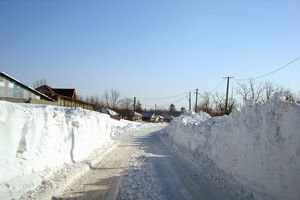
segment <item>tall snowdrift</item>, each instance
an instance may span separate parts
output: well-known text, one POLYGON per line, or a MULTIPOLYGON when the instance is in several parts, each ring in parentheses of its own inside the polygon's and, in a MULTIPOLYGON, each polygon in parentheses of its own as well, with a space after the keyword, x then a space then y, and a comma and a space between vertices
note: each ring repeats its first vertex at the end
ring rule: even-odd
POLYGON ((172 121, 166 129, 166 132, 170 140, 176 144, 194 153, 204 153, 218 165, 223 170, 232 175, 240 182, 244 185, 249 187, 255 191, 266 194, 276 199, 296 200, 300 199, 300 106, 280 100, 279 96, 274 96, 271 100, 264 104, 253 104, 249 103, 240 110, 236 110, 228 116, 218 117, 211 117, 205 113, 196 114, 192 113, 185 114, 172 121))
POLYGON ((39 183, 33 183, 41 181, 37 172, 47 169, 52 169, 65 163, 69 163, 81 161, 88 157, 95 149, 100 147, 110 141, 111 128, 110 117, 107 115, 81 109, 73 109, 60 107, 36 105, 16 104, 0 101, 0 195, 8 191, 25 190, 25 188, 32 187, 39 183), (21 188, 15 188, 18 182, 22 182, 21 188))

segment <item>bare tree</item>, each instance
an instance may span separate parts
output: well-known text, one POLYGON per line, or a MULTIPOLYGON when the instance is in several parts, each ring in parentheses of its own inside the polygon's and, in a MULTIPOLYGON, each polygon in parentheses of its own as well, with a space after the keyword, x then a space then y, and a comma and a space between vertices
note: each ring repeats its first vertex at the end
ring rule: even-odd
POLYGON ((225 113, 225 94, 220 94, 217 92, 216 92, 213 98, 213 99, 215 106, 215 110, 216 114, 221 114, 225 113))
POLYGON ((284 89, 282 92, 283 95, 286 101, 295 103, 296 102, 296 98, 295 94, 292 93, 290 89, 284 89))
POLYGON ((250 80, 249 83, 251 95, 251 101, 252 99, 255 103, 260 101, 261 99, 262 94, 264 89, 262 86, 262 84, 258 84, 260 85, 256 86, 254 80, 250 80))
POLYGON ((111 94, 110 98, 111 102, 111 106, 112 108, 116 108, 118 104, 118 101, 120 96, 120 92, 118 90, 112 89, 111 90, 111 94))
POLYGON ((238 95, 240 95, 243 100, 246 101, 244 100, 249 100, 250 96, 250 91, 247 85, 248 84, 242 83, 238 83, 238 87, 239 86, 236 91, 238 95))
POLYGON ((78 94, 76 94, 76 99, 82 101, 84 101, 84 97, 82 95, 78 94))
POLYGON ((105 104, 104 103, 98 95, 95 95, 94 98, 94 106, 96 110, 100 109, 100 108, 104 107, 105 104))
POLYGON ((37 88, 41 86, 48 84, 47 83, 46 79, 40 79, 33 82, 33 88, 37 88))
POLYGON ((139 100, 138 100, 136 104, 136 109, 134 109, 138 112, 142 112, 142 106, 139 100))
POLYGON ((103 96, 104 99, 106 104, 106 107, 109 107, 109 99, 110 101, 109 93, 106 89, 105 92, 103 96))
MULTIPOLYGON (((85 102, 89 103, 94 105, 95 110, 97 110, 102 107, 104 106, 104 102, 100 99, 98 95, 94 95, 92 96, 88 96, 85 98, 85 102)), ((84 99, 84 98, 80 96, 80 98, 78 99, 77 97, 77 99, 83 101, 84 99)))
POLYGON ((263 84, 256 85, 254 80, 249 80, 248 85, 244 83, 243 84, 239 83, 238 84, 239 86, 236 91, 238 95, 240 95, 241 96, 243 100, 251 100, 255 102, 255 103, 261 101, 262 99, 264 88, 262 85, 263 84))
POLYGON ((123 98, 120 102, 121 109, 129 110, 132 109, 133 104, 133 100, 130 98, 123 98))
POLYGON ((267 80, 264 84, 265 97, 263 101, 268 101, 275 91, 275 88, 272 82, 268 81, 267 80))
POLYGON ((298 95, 296 95, 296 103, 299 104, 300 104, 300 92, 299 90, 298 95))
POLYGON ((211 94, 207 92, 204 92, 203 95, 201 95, 200 103, 199 108, 199 110, 206 112, 210 114, 212 114, 212 110, 213 110, 211 106, 212 106, 211 103, 212 105, 211 98, 211 94))
POLYGON ((233 96, 229 98, 228 103, 228 108, 226 109, 229 109, 225 112, 228 112, 225 114, 227 114, 231 113, 233 109, 237 107, 237 104, 236 99, 233 98, 233 96))

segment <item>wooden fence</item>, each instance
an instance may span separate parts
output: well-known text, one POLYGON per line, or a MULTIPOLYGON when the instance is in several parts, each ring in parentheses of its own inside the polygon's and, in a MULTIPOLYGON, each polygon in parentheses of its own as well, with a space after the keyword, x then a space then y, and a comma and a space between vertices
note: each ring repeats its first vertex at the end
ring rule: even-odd
POLYGON ((59 96, 57 102, 59 106, 70 107, 75 107, 73 108, 80 107, 84 109, 93 110, 94 110, 94 106, 95 105, 91 104, 78 100, 63 96, 59 96))
POLYGON ((59 96, 56 102, 51 101, 36 99, 22 99, 16 98, 0 97, 0 100, 3 100, 15 103, 23 103, 40 104, 47 105, 60 106, 76 108, 79 107, 84 109, 93 110, 94 110, 94 105, 78 100, 73 99, 68 97, 63 96, 59 96))

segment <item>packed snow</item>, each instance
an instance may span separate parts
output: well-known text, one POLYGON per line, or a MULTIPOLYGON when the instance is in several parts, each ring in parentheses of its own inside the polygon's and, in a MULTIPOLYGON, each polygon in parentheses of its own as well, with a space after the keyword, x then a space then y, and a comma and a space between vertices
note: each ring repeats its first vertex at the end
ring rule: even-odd
MULTIPOLYGON (((73 171, 69 168, 80 165, 78 163, 87 161, 88 157, 96 150, 102 149, 103 152, 113 146, 112 135, 120 135, 122 131, 136 128, 142 126, 139 122, 129 122, 125 120, 119 121, 112 119, 108 115, 79 108, 68 108, 42 105, 20 104, 11 103, 4 101, 0 101, 0 199, 18 199, 25 193, 41 184, 46 183, 51 176, 66 176, 57 172, 63 173, 73 171)), ((82 170, 82 163, 80 168, 82 170)))
POLYGON ((278 94, 273 96, 268 102, 255 104, 248 102, 239 110, 234 110, 229 116, 215 117, 211 117, 205 113, 194 113, 188 112, 173 120, 165 130, 165 134, 171 146, 182 148, 191 153, 193 159, 206 156, 222 170, 247 188, 251 189, 255 199, 277 199, 296 200, 300 199, 300 192, 299 188, 300 182, 300 105, 295 104, 283 101, 278 94))
POLYGON ((147 158, 153 156, 158 156, 147 153, 140 147, 136 153, 130 158, 128 164, 128 169, 124 173, 125 175, 122 186, 120 188, 118 193, 117 200, 139 199, 156 200, 162 200, 166 199, 163 194, 161 184, 157 178, 157 174, 155 172, 153 164, 149 162, 145 163, 147 158))

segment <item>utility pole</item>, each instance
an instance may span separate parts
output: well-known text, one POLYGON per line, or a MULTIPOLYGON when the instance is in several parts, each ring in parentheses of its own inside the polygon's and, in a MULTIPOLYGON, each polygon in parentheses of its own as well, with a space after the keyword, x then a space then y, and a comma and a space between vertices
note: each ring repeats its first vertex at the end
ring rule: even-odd
POLYGON ((191 111, 191 92, 189 92, 189 111, 191 111))
POLYGON ((133 112, 137 111, 136 110, 136 97, 134 97, 134 101, 133 112))
POLYGON ((155 114, 156 116, 157 105, 156 103, 155 106, 155 114))
POLYGON ((230 78, 234 78, 235 77, 231 77, 227 76, 229 77, 224 77, 222 78, 227 79, 227 83, 226 94, 225 109, 225 113, 227 114, 228 108, 228 100, 229 86, 229 82, 230 78))
POLYGON ((196 94, 195 107, 195 112, 197 112, 197 108, 198 94, 198 89, 196 89, 196 94))

